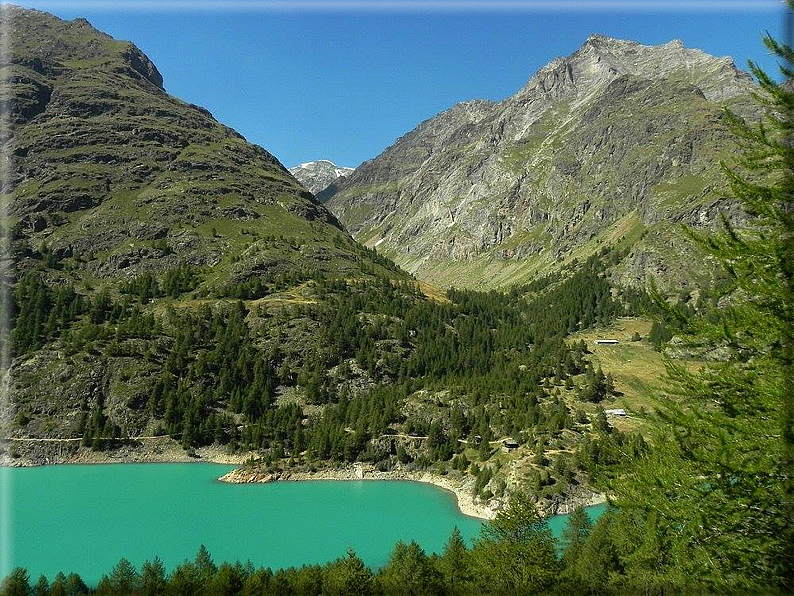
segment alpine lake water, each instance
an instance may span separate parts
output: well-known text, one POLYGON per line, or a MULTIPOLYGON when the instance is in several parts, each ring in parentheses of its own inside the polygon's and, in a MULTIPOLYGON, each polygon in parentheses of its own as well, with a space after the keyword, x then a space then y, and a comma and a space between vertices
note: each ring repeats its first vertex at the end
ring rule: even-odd
MULTIPOLYGON (((0 577, 16 566, 26 567, 34 581, 42 573, 51 580, 58 571, 79 573, 87 584, 94 584, 124 556, 139 568, 143 561, 159 556, 169 571, 187 558, 192 559, 201 544, 206 546, 216 562, 241 560, 275 569, 309 563, 322 563, 341 557, 350 546, 373 569, 385 564, 396 541, 416 540, 428 553, 441 551, 455 525, 469 542, 479 534, 482 521, 459 512, 454 495, 431 485, 405 481, 319 481, 232 485, 219 482, 217 478, 233 468, 223 464, 168 464, 59 465, 30 468, 0 468, 3 501, 0 522, 0 577)), ((548 519, 552 531, 559 536, 565 523, 565 515, 548 519)), ((604 505, 588 508, 592 519, 603 513, 604 505)))

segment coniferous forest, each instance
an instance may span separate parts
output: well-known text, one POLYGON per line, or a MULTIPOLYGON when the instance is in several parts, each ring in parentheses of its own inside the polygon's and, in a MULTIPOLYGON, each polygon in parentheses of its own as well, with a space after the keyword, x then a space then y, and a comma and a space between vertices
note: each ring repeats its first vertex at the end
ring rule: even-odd
MULTIPOLYGON (((155 239, 145 250, 161 251, 170 265, 117 278, 85 275, 102 269, 86 256, 28 244, 21 221, 3 232, 21 266, 15 279, 6 280, 12 323, 6 346, 15 362, 12 433, 43 439, 68 438, 72 452, 116 453, 152 438, 172 439, 191 457, 208 447, 248 458, 244 467, 274 473, 365 464, 380 471, 424 471, 470 483, 474 501, 503 504, 471 545, 455 530, 441 553, 427 553, 416 543, 397 543, 385 567, 370 570, 352 550, 327 564, 277 570, 240 562, 215 562, 206 548, 171 571, 156 557, 137 568, 124 558, 93 587, 74 573, 33 579, 19 567, 0 583, 1 596, 359 594, 549 594, 785 594, 794 592, 794 149, 794 91, 751 63, 765 117, 757 126, 726 110, 724 117, 743 146, 738 158, 722 165, 727 185, 750 222, 739 231, 724 217, 720 231, 683 227, 682 233, 719 269, 709 286, 676 295, 651 283, 647 286, 618 284, 615 272, 633 248, 625 237, 525 283, 488 291, 429 288, 379 254, 337 234, 318 250, 315 241, 245 230, 240 256, 258 247, 268 256, 247 269, 233 256, 227 275, 205 264, 175 258, 167 244, 155 239), (664 381, 625 424, 608 415, 603 404, 618 404, 625 388, 595 355, 592 338, 625 318, 649 320, 647 336, 631 338, 664 364, 664 381), (569 499, 597 493, 607 495, 608 511, 594 522, 580 505, 569 516, 562 538, 555 540, 541 515, 569 499), (69 416, 45 409, 35 388, 70 375, 84 384, 68 397, 69 416), (526 460, 521 477, 508 479, 507 464, 518 453, 526 460), (328 264, 331 258, 345 263, 343 273, 328 264)), ((794 63, 794 49, 766 35, 765 46, 785 64, 794 63)), ((784 79, 794 79, 792 68, 782 66, 784 79)), ((29 453, 10 451, 10 458, 30 457, 29 453)), ((214 240, 230 232, 211 229, 214 240)))

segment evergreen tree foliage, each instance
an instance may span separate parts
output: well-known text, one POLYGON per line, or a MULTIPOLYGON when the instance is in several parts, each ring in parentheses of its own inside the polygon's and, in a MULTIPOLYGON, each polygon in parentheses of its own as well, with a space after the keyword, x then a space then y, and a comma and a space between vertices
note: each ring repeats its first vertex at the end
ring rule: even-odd
MULTIPOLYGON (((564 569, 561 575, 561 593, 566 594, 609 594, 613 592, 626 593, 622 588, 616 590, 612 582, 617 573, 621 569, 617 549, 610 535, 613 525, 614 513, 608 510, 598 521, 589 533, 576 556, 564 558, 564 569)), ((642 588, 639 593, 647 593, 642 588)))
MULTIPOLYGON (((737 166, 723 166, 733 193, 751 219, 751 227, 738 231, 725 219, 722 233, 688 232, 729 274, 721 307, 707 316, 693 315, 680 308, 668 308, 684 346, 706 362, 695 372, 668 360, 669 387, 658 401, 653 449, 647 450, 610 484, 621 512, 613 518, 608 534, 618 560, 610 571, 614 583, 628 590, 642 588, 647 593, 702 591, 794 590, 794 520, 792 513, 794 390, 792 360, 794 305, 794 154, 791 141, 794 130, 794 92, 789 85, 781 85, 751 62, 750 67, 762 87, 758 97, 766 113, 758 126, 726 113, 745 146, 737 166), (719 347, 719 360, 707 355, 719 347)), ((775 55, 791 64, 794 50, 768 36, 764 42, 775 55)), ((786 65, 781 70, 788 80, 794 74, 786 65)))
POLYGON ((471 567, 471 557, 465 542, 458 528, 455 527, 445 547, 442 555, 437 561, 437 566, 442 575, 444 585, 447 593, 451 595, 464 594, 473 579, 471 567))
POLYGON ((481 537, 476 543, 472 553, 476 591, 483 594, 529 594, 540 593, 552 587, 557 579, 560 569, 554 540, 549 529, 539 516, 533 502, 524 493, 515 493, 512 497, 507 508, 498 512, 494 520, 484 525, 481 537))
POLYGON ((50 593, 50 588, 48 579, 42 574, 37 581, 36 585, 33 587, 33 591, 32 593, 36 596, 48 596, 50 593))
POLYGON ((142 586, 141 577, 135 568, 126 558, 122 558, 109 575, 103 576, 97 587, 96 595, 107 596, 117 596, 129 594, 136 594, 140 592, 142 586))
POLYGON ((323 593, 333 596, 342 596, 350 594, 360 594, 364 596, 368 596, 375 593, 375 581, 372 573, 351 548, 346 556, 329 565, 323 583, 323 593))
POLYGON ((592 524, 588 515, 582 506, 577 506, 569 516, 566 522, 562 537, 562 549, 563 547, 562 561, 564 565, 568 566, 578 559, 584 544, 589 536, 592 529, 592 524))
POLYGON ((17 567, 6 577, 5 577, 0 585, 0 594, 3 596, 29 596, 31 590, 29 573, 23 568, 17 567))
POLYGON ((166 588, 166 571, 162 561, 159 557, 155 557, 152 561, 147 561, 143 563, 141 570, 141 591, 144 596, 154 596, 164 593, 166 588))
POLYGON ((402 595, 409 596, 434 595, 443 594, 442 577, 422 548, 415 541, 408 544, 399 541, 395 546, 388 563, 381 571, 378 576, 378 582, 382 587, 385 594, 398 596, 402 595))

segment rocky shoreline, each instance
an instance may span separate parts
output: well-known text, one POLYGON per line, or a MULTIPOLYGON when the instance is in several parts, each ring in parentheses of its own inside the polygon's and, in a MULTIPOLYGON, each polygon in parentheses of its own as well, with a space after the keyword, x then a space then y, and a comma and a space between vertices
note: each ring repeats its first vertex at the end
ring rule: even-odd
MULTIPOLYGON (((317 481, 322 480, 345 481, 411 481, 431 484, 454 494, 460 511, 465 515, 487 520, 493 519, 506 503, 504 499, 493 499, 485 501, 472 496, 475 478, 461 475, 443 475, 430 472, 401 469, 382 471, 370 466, 355 464, 351 466, 312 470, 268 470, 258 467, 244 467, 233 470, 220 477, 220 481, 234 484, 257 483, 266 483, 280 481, 317 481)), ((589 506, 606 502, 606 496, 584 488, 581 495, 570 497, 559 503, 540 501, 538 505, 540 513, 545 517, 553 515, 571 513, 578 505, 589 506)))
POLYGON ((348 467, 311 470, 285 470, 269 471, 259 468, 241 468, 233 470, 219 478, 220 481, 234 484, 255 483, 265 483, 279 481, 315 481, 322 480, 345 481, 410 481, 428 483, 453 493, 457 500, 458 507, 464 515, 492 520, 499 508, 477 502, 471 496, 471 487, 464 481, 426 472, 403 470, 381 471, 371 467, 360 465, 354 465, 348 467))

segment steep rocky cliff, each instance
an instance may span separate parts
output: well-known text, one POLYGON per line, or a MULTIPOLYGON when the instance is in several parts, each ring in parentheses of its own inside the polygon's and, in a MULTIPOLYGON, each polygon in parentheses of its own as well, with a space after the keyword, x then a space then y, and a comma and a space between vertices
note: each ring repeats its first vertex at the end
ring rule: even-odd
POLYGON ((749 94, 753 87, 750 76, 735 67, 730 57, 717 58, 676 41, 655 47, 593 35, 570 57, 554 60, 535 74, 521 91, 501 102, 474 101, 461 103, 423 123, 343 181, 327 205, 358 240, 377 248, 420 278, 445 285, 496 286, 513 284, 620 240, 633 244, 632 251, 614 273, 623 283, 642 283, 649 274, 671 288, 703 282, 709 267, 692 267, 695 253, 675 224, 711 225, 721 208, 739 218, 727 200, 718 160, 730 159, 735 143, 722 110, 725 105, 745 117, 755 117, 749 94))

